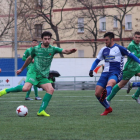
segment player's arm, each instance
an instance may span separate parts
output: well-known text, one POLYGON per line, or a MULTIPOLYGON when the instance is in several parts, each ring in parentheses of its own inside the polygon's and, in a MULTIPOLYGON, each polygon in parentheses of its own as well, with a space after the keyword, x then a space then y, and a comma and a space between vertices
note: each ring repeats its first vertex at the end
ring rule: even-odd
MULTIPOLYGON (((134 45, 129 45, 127 48, 132 54, 135 50, 135 46, 134 45)), ((140 58, 140 54, 136 53, 134 55, 139 58, 140 58)))
POLYGON ((91 77, 93 77, 93 70, 97 67, 98 63, 102 60, 100 60, 97 58, 93 63, 90 70, 89 75, 91 77))
POLYGON ((30 55, 26 60, 21 69, 17 70, 17 74, 20 74, 32 61, 33 59, 30 55))
POLYGON ((27 58, 24 64, 21 69, 17 70, 17 74, 20 74, 32 61, 35 56, 35 49, 33 49, 30 56, 27 58))
POLYGON ((93 63, 89 72, 89 76, 92 77, 93 77, 93 70, 96 68, 100 61, 104 59, 102 53, 104 49, 103 47, 99 52, 97 57, 95 61, 93 63))
POLYGON ((26 61, 26 60, 29 56, 29 52, 30 51, 26 50, 23 55, 22 60, 25 61, 26 61))
POLYGON ((68 54, 74 53, 78 50, 76 49, 67 49, 63 50, 63 49, 58 47, 54 47, 55 51, 55 53, 59 53, 68 54))
POLYGON ((0 67, 0 73, 2 71, 0 67))
POLYGON ((76 49, 68 49, 70 50, 66 49, 61 51, 63 52, 61 53, 66 54, 71 54, 76 52, 78 50, 76 49))
POLYGON ((131 58, 135 61, 139 63, 140 65, 140 61, 138 57, 137 57, 128 50, 125 48, 121 46, 120 49, 122 54, 125 55, 126 55, 131 58))

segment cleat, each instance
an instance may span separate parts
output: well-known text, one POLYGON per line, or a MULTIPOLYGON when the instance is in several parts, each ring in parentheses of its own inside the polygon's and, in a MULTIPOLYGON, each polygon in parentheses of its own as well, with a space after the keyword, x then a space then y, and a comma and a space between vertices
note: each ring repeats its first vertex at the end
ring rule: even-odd
POLYGON ((39 112, 41 113, 37 112, 37 116, 45 116, 49 117, 51 115, 47 114, 43 109, 43 111, 39 112))
POLYGON ((24 99, 26 100, 34 100, 32 98, 28 97, 26 98, 24 99))
POLYGON ((42 97, 41 99, 39 96, 34 98, 36 99, 34 100, 42 100, 42 97))
POLYGON ((135 96, 133 93, 132 97, 135 101, 136 100, 137 103, 140 104, 140 98, 135 96))
POLYGON ((127 93, 129 93, 132 88, 132 82, 129 82, 128 84, 127 93))
POLYGON ((108 90, 104 89, 100 98, 100 100, 102 103, 105 99, 107 95, 107 91, 108 90))
POLYGON ((111 107, 110 107, 106 109, 105 110, 102 114, 99 114, 102 116, 107 115, 107 114, 112 112, 113 111, 111 107))
POLYGON ((8 93, 6 91, 7 88, 0 91, 0 96, 2 96, 8 93))

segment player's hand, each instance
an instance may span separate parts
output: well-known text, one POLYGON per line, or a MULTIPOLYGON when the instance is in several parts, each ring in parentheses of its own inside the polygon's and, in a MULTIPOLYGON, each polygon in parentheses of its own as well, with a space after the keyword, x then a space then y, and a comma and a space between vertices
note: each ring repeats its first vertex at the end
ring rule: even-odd
POLYGON ((18 76, 22 71, 21 69, 18 70, 17 70, 16 74, 17 73, 18 76))
POLYGON ((2 71, 0 68, 0 73, 2 71))
POLYGON ((89 72, 89 76, 92 77, 93 77, 93 71, 91 69, 89 72))
POLYGON ((34 63, 34 59, 32 59, 32 63, 34 63))
POLYGON ((77 51, 77 49, 72 49, 70 50, 72 54, 73 53, 77 51))

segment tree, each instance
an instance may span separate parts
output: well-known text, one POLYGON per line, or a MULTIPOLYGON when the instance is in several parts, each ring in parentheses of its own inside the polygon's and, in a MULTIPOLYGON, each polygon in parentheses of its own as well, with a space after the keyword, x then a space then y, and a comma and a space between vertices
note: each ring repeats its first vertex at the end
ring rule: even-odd
MULTIPOLYGON (((43 25, 43 29, 41 30, 46 30, 50 29, 54 32, 55 36, 55 38, 52 38, 57 42, 57 46, 60 47, 60 42, 59 44, 60 39, 59 32, 59 26, 60 24, 63 20, 63 15, 62 13, 65 6, 67 2, 67 0, 65 0, 60 2, 59 0, 49 0, 51 1, 46 0, 42 1, 43 0, 36 0, 36 2, 33 0, 30 1, 30 2, 27 0, 22 0, 22 5, 25 5, 24 12, 24 16, 23 18, 27 26, 27 23, 35 23, 42 25, 43 25), (61 9, 59 16, 59 17, 56 18, 58 19, 54 19, 53 9, 55 8, 57 8, 61 9)), ((28 26, 30 29, 30 34, 32 30, 35 30, 35 28, 33 25, 32 27, 28 25, 28 26)), ((63 54, 60 54, 61 57, 64 57, 63 54)))
POLYGON ((81 8, 79 11, 75 12, 74 10, 70 17, 64 25, 64 30, 71 30, 73 29, 72 35, 75 33, 73 32, 78 32, 76 31, 80 29, 78 28, 83 28, 84 32, 83 38, 82 36, 81 39, 88 43, 92 48, 93 52, 93 57, 95 57, 97 52, 98 42, 99 34, 98 36, 99 30, 97 24, 100 18, 100 17, 104 16, 104 8, 102 4, 102 0, 93 0, 95 1, 87 0, 78 0, 78 3, 77 0, 73 0, 71 3, 71 6, 74 7, 79 7, 80 4, 81 8), (82 22, 77 25, 77 19, 82 17, 84 20, 84 22, 82 22), (100 5, 100 8, 95 8, 95 6, 97 6, 100 5))
POLYGON ((105 3, 105 5, 109 5, 108 4, 112 5, 113 9, 116 11, 116 15, 113 15, 109 13, 106 11, 105 16, 108 17, 112 17, 112 19, 114 19, 119 22, 119 28, 115 30, 117 31, 116 35, 120 38, 121 44, 123 46, 124 46, 123 39, 123 30, 126 29, 126 25, 124 23, 124 19, 127 14, 131 12, 134 7, 138 5, 136 4, 140 1, 138 0, 116 0, 118 1, 114 0, 107 0, 105 3))
MULTIPOLYGON (((14 16, 14 7, 15 1, 13 0, 0 0, 1 7, 0 8, 1 17, 0 18, 0 40, 2 41, 0 45, 2 46, 5 45, 10 45, 14 46, 13 42, 14 40, 14 26, 15 28, 14 21, 15 23, 14 16)), ((20 18, 23 12, 23 7, 20 6, 20 2, 18 3, 17 4, 17 16, 18 20, 17 24, 18 28, 18 40, 20 40, 23 36, 23 30, 25 30, 25 28, 23 20, 20 19, 22 18, 20 18)), ((23 41, 25 39, 24 37, 23 41)), ((26 34, 25 36, 27 36, 26 34)))

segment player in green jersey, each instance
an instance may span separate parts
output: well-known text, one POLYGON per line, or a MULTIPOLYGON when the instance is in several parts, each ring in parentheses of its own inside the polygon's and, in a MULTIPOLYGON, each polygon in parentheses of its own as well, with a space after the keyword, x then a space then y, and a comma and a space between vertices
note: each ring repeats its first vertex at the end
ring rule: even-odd
MULTIPOLYGON (((27 61, 26 60, 31 54, 31 52, 33 48, 34 47, 38 45, 38 41, 35 39, 33 40, 32 41, 32 47, 31 47, 27 49, 26 50, 24 53, 23 57, 22 58, 23 61, 27 61)), ((35 96, 35 100, 41 100, 41 99, 38 95, 38 90, 36 85, 33 85, 35 96)), ((25 100, 33 100, 33 99, 29 97, 29 96, 31 92, 31 88, 26 94, 25 100)), ((34 59, 33 58, 32 63, 30 63, 27 67, 27 72, 33 64, 34 63, 34 59)))
MULTIPOLYGON (((112 98, 116 95, 117 92, 126 85, 131 78, 136 75, 140 76, 140 68, 139 63, 135 62, 134 60, 129 57, 128 56, 127 61, 124 67, 123 73, 123 77, 121 81, 113 87, 111 94, 107 97, 107 100, 110 102, 112 98)), ((127 48, 127 49, 131 52, 136 56, 139 58, 140 58, 140 43, 139 45, 140 41, 140 32, 135 32, 133 38, 133 39, 127 48)))
POLYGON ((52 35, 51 32, 46 31, 44 32, 43 32, 41 36, 42 42, 38 46, 34 47, 31 53, 31 56, 28 57, 25 62, 21 69, 17 70, 17 74, 20 74, 32 61, 34 58, 34 62, 30 69, 28 70, 26 80, 24 86, 19 85, 16 87, 8 89, 3 89, 5 90, 0 91, 0 96, 1 96, 10 92, 22 92, 20 91, 26 92, 30 90, 32 86, 32 85, 36 85, 39 87, 43 88, 46 92, 46 93, 42 101, 42 103, 38 112, 37 113, 38 116, 51 116, 45 112, 45 110, 48 105, 49 101, 50 101, 53 94, 54 90, 51 83, 50 82, 46 77, 50 76, 49 75, 50 68, 53 57, 56 53, 70 54, 75 52, 78 50, 74 49, 66 49, 64 50, 61 48, 50 45, 52 35))

